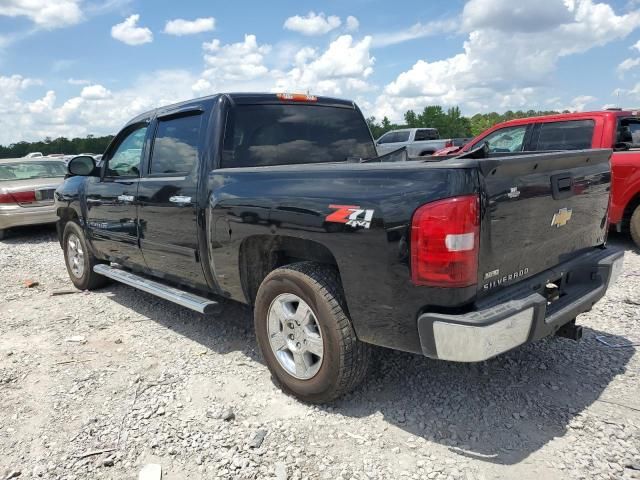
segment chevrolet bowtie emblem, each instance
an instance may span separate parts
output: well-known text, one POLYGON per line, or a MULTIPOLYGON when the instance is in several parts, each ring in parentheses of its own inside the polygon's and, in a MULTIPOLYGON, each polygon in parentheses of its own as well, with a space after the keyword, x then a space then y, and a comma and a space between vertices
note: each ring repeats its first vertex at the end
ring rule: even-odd
POLYGON ((551 226, 558 228, 567 224, 567 222, 571 219, 572 215, 572 209, 562 208, 558 212, 554 214, 551 224, 551 226))

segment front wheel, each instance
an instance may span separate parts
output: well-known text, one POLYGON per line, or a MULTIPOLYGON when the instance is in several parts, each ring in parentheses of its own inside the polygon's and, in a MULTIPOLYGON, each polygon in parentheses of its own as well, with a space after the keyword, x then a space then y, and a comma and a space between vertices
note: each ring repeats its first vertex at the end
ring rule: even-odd
POLYGON ((63 236, 63 248, 66 267, 70 278, 75 287, 81 290, 90 290, 102 287, 107 284, 109 280, 105 277, 98 274, 93 271, 93 267, 100 262, 93 255, 89 249, 82 229, 77 223, 70 221, 65 226, 63 236))
POLYGON ((357 340, 352 324, 346 313, 338 275, 335 269, 311 262, 301 262, 276 269, 267 276, 258 290, 254 313, 256 336, 265 361, 273 377, 283 390, 306 402, 323 403, 331 401, 355 388, 365 377, 370 357, 370 346, 357 340))
POLYGON ((637 247, 640 248, 640 205, 635 208, 635 209, 631 217, 630 222, 630 230, 631 236, 637 247))

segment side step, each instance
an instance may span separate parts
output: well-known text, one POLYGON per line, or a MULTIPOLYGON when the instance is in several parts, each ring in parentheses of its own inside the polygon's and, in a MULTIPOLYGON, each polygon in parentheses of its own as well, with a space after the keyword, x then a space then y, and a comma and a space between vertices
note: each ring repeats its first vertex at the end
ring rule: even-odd
POLYGON ((96 264, 93 269, 96 273, 144 291, 203 314, 214 313, 219 306, 218 302, 213 301, 206 298, 165 285, 117 268, 104 264, 96 264))

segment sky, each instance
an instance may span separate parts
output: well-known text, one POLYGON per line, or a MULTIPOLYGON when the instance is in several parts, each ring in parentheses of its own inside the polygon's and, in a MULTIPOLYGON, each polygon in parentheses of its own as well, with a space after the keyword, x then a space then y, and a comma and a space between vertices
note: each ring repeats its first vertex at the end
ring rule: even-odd
POLYGON ((426 105, 459 106, 464 114, 511 110, 586 110, 613 106, 640 107, 640 0, 434 0, 384 1, 372 0, 284 1, 209 0, 0 0, 0 145, 48 137, 115 134, 126 121, 142 111, 181 100, 217 93, 247 91, 300 92, 354 99, 366 115, 400 121, 406 109, 422 110, 426 105))

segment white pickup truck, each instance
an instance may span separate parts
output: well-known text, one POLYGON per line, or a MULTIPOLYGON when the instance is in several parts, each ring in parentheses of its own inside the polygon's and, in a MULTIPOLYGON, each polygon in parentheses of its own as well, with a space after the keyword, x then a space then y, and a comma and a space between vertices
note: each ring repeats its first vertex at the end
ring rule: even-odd
POLYGON ((432 155, 436 151, 442 148, 456 146, 461 146, 471 139, 465 138, 457 138, 441 139, 438 130, 434 128, 410 128, 389 131, 380 137, 376 142, 377 151, 379 155, 383 155, 399 149, 406 146, 408 156, 412 157, 432 155))

